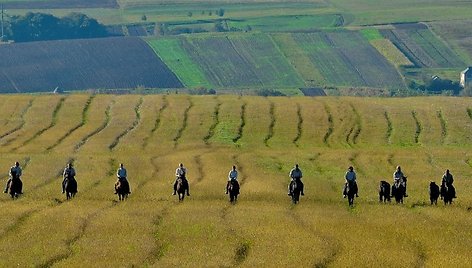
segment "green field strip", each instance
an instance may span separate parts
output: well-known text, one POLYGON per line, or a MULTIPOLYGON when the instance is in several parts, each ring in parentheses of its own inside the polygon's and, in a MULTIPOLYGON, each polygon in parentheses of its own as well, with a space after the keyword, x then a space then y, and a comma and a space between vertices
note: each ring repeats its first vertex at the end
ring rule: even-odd
POLYGON ((159 127, 148 141, 147 149, 152 150, 168 148, 173 147, 175 143, 174 140, 178 133, 178 130, 182 128, 185 111, 189 105, 189 97, 184 95, 176 95, 171 98, 167 98, 168 102, 167 108, 163 110, 160 114, 160 122, 159 127))
POLYGON ((371 41, 384 39, 384 38, 376 28, 365 28, 361 30, 360 31, 360 32, 364 37, 365 38, 370 42, 371 41))
POLYGON ((188 55, 182 47, 183 40, 179 38, 161 38, 155 39, 146 40, 156 53, 177 76, 182 83, 187 87, 192 88, 204 87, 209 88, 213 87, 205 77, 204 73, 200 68, 188 55))
POLYGON ((376 48, 378 52, 382 54, 388 61, 398 68, 402 66, 413 66, 413 63, 388 39, 376 39, 370 41, 371 45, 376 48))
POLYGON ((75 144, 74 148, 74 152, 78 152, 82 147, 88 143, 90 139, 94 138, 97 134, 101 133, 105 128, 107 128, 111 120, 111 116, 110 113, 116 101, 114 97, 108 104, 109 105, 105 106, 106 108, 104 111, 104 118, 101 124, 100 124, 92 131, 88 133, 84 136, 75 144))
POLYGON ((214 131, 218 123, 218 119, 219 107, 221 104, 216 97, 210 98, 203 96, 194 96, 191 98, 193 105, 192 110, 189 111, 187 120, 188 122, 186 129, 182 134, 179 143, 179 148, 183 148, 192 146, 198 147, 209 143, 209 141, 214 134, 214 131))
POLYGON ((46 148, 47 152, 53 149, 57 146, 75 131, 80 128, 84 126, 88 117, 88 113, 92 102, 95 97, 95 95, 92 95, 88 96, 81 113, 82 113, 82 117, 80 122, 71 128, 61 137, 53 144, 46 148))
POLYGON ((234 96, 227 96, 223 95, 218 97, 222 104, 221 103, 220 109, 218 115, 219 120, 219 124, 215 127, 214 132, 215 133, 209 141, 213 144, 213 143, 224 144, 233 144, 233 140, 237 135, 240 124, 240 117, 241 107, 243 104, 242 100, 234 96))
POLYGON ((9 129, 0 135, 0 139, 2 139, 10 135, 19 130, 24 126, 25 122, 25 115, 31 107, 33 103, 33 99, 30 99, 27 103, 24 108, 20 110, 18 115, 16 116, 12 115, 11 121, 12 119, 14 126, 8 126, 11 124, 7 121, 4 125, 9 127, 9 129))
MULTIPOLYGON (((153 102, 151 103, 154 103, 154 110, 151 114, 155 115, 154 121, 149 123, 150 124, 142 124, 142 126, 152 126, 152 129, 151 129, 147 132, 145 137, 143 139, 142 149, 145 149, 148 145, 150 140, 154 134, 159 128, 161 124, 161 115, 166 108, 167 108, 169 104, 166 95, 161 95, 163 96, 159 96, 159 101, 153 102)), ((145 117, 144 113, 151 110, 149 107, 148 109, 144 109, 143 116, 144 119, 145 117)), ((150 99, 146 98, 145 101, 150 99)))
POLYGON ((21 151, 36 152, 46 151, 50 148, 54 147, 67 137, 75 129, 79 127, 82 121, 81 114, 82 116, 87 105, 88 100, 90 100, 90 96, 84 95, 73 95, 64 100, 61 110, 58 111, 56 115, 57 120, 55 122, 52 127, 45 131, 34 140, 34 142, 29 143, 28 146, 21 148, 21 151))
POLYGON ((243 103, 241 106, 240 119, 240 123, 237 132, 236 136, 232 139, 233 143, 237 145, 237 146, 241 146, 241 144, 239 142, 243 135, 244 128, 246 124, 246 114, 247 102, 243 102, 243 103))
MULTIPOLYGON (((298 127, 297 109, 300 105, 297 102, 299 98, 291 98, 287 99, 285 98, 269 97, 272 106, 269 108, 274 110, 271 119, 272 131, 270 131, 270 124, 269 127, 269 133, 272 132, 271 138, 267 142, 268 147, 280 148, 294 147, 294 141, 298 136, 298 127), (293 118, 297 118, 296 120, 293 118)), ((300 132, 300 136, 297 141, 302 137, 300 132)), ((302 109, 300 106, 300 111, 302 109)))
POLYGON ((22 128, 9 135, 3 140, 2 144, 2 150, 11 150, 20 146, 27 140, 32 138, 37 133, 43 129, 48 127, 52 121, 54 110, 57 106, 60 101, 60 97, 50 96, 51 97, 39 98, 34 100, 32 105, 24 116, 25 123, 22 128))

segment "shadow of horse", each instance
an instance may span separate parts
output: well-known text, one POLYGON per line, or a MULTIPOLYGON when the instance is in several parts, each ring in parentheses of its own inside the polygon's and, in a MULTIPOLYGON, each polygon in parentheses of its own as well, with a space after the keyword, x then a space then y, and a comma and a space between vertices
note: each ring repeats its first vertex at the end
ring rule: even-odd
POLYGON ((452 185, 450 186, 446 185, 446 184, 444 181, 441 185, 440 190, 441 199, 443 200, 445 205, 452 204, 453 199, 455 196, 455 192, 452 185))
POLYGON ((238 182, 234 180, 232 180, 229 185, 228 190, 229 196, 229 200, 231 203, 235 203, 239 194, 240 187, 238 182))
POLYGON ((177 180, 176 191, 180 202, 184 201, 186 191, 188 191, 188 182, 181 178, 178 178, 177 180))
POLYGON ((379 201, 382 202, 391 202, 391 195, 390 197, 391 188, 390 184, 386 181, 382 181, 384 180, 380 181, 379 190, 379 201))
POLYGON ((76 178, 67 178, 65 182, 65 189, 66 199, 69 200, 76 196, 77 190, 77 181, 74 179, 76 178))
POLYGON ((435 204, 436 205, 437 205, 437 201, 440 195, 440 190, 438 185, 433 181, 431 181, 429 187, 429 193, 431 205, 435 204))
POLYGON ((123 179, 123 180, 120 179, 115 185, 115 190, 119 198, 119 201, 123 201, 127 198, 130 193, 130 188, 129 183, 128 181, 123 179))
POLYGON ((346 194, 348 201, 349 206, 352 207, 354 204, 354 200, 356 192, 355 187, 353 183, 354 182, 349 182, 348 184, 347 182, 346 193, 346 194))
POLYGON ((10 189, 9 193, 12 199, 17 199, 22 193, 22 188, 23 184, 20 178, 16 177, 14 177, 11 182, 10 189))
POLYGON ((301 188, 297 180, 292 180, 290 186, 290 190, 292 202, 293 204, 297 204, 299 202, 300 198, 301 188))

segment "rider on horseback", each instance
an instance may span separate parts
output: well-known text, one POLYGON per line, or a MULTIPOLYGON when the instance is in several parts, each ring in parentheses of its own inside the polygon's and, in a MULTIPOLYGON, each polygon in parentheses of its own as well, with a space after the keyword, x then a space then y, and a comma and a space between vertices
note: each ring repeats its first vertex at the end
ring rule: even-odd
MULTIPOLYGON (((117 188, 120 183, 127 182, 127 171, 124 167, 123 163, 121 163, 119 169, 117 171, 117 183, 116 181, 114 188, 115 186, 115 193, 113 194, 117 194, 117 188)), ((130 190, 128 193, 129 194, 131 194, 130 190)))
POLYGON ((189 186, 188 181, 186 178, 187 169, 184 167, 182 163, 180 163, 178 168, 176 170, 176 179, 174 183, 173 189, 174 189, 173 195, 176 195, 178 180, 179 179, 181 179, 183 183, 187 186, 187 196, 190 196, 189 191, 189 186))
POLYGON ((5 187, 4 193, 7 193, 9 188, 10 188, 12 180, 15 179, 20 179, 20 178, 22 175, 22 170, 20 166, 19 167, 19 162, 15 162, 15 165, 10 168, 9 174, 9 178, 6 184, 6 189, 5 187))
POLYGON ((67 166, 64 170, 63 175, 62 189, 62 193, 65 193, 65 185, 67 180, 70 179, 75 179, 75 177, 76 173, 72 163, 73 162, 69 162, 67 166))
POLYGON ((445 173, 442 178, 442 184, 447 186, 451 192, 452 199, 453 198, 457 198, 456 195, 455 187, 453 185, 454 180, 452 175, 448 169, 447 169, 445 173))
POLYGON ((355 193, 356 197, 360 197, 358 195, 358 188, 356 178, 356 174, 353 170, 353 168, 351 165, 348 169, 348 170, 345 175, 345 184, 343 192, 343 197, 346 198, 347 194, 347 189, 349 184, 351 184, 355 193))
MULTIPOLYGON (((228 175, 228 181, 226 186, 226 190, 225 194, 228 194, 228 191, 231 183, 234 183, 238 189, 239 189, 239 184, 237 179, 238 175, 238 173, 236 169, 236 166, 233 165, 232 170, 231 169, 228 175)), ((238 191, 238 195, 239 194, 239 190, 238 191)))
POLYGON ((300 187, 301 196, 302 195, 304 195, 304 185, 302 181, 301 180, 302 176, 302 172, 299 168, 299 166, 297 163, 294 168, 290 171, 289 177, 291 178, 291 182, 289 183, 288 190, 288 195, 290 196, 292 195, 291 188, 293 182, 296 181, 300 187))
POLYGON ((406 178, 401 170, 401 166, 397 166, 396 170, 393 175, 394 183, 392 189, 392 197, 394 194, 394 192, 399 185, 402 185, 405 189, 404 197, 408 197, 406 190, 406 183, 405 178, 406 178))

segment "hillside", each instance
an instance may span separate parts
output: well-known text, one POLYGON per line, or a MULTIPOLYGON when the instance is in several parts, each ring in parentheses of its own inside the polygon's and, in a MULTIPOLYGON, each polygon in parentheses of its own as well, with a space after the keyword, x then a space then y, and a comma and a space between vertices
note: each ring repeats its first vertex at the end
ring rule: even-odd
POLYGON ((8 168, 18 159, 23 168, 24 195, 13 201, 6 195, 0 196, 0 207, 4 213, 0 220, 0 266, 82 266, 93 267, 116 266, 194 267, 223 266, 299 266, 334 267, 357 266, 367 267, 392 266, 461 266, 472 261, 468 248, 471 242, 472 172, 471 156, 472 104, 468 98, 427 97, 421 98, 350 98, 263 97, 164 95, 85 95, 10 95, 0 97, 0 161, 2 182, 6 181, 8 168), (401 165, 409 179, 408 196, 404 205, 378 204, 377 186, 380 180, 390 180, 396 165, 401 165), (431 180, 438 182, 447 167, 454 176, 459 199, 450 207, 429 205, 428 186, 431 180), (286 194, 289 170, 298 162, 303 170, 306 194, 298 205, 292 206, 286 194), (192 195, 181 204, 171 195, 175 169, 181 161, 187 167, 192 195), (62 170, 70 159, 74 161, 80 191, 73 201, 66 201, 60 187, 62 170), (349 165, 353 165, 358 175, 360 196, 351 210, 341 195, 344 173, 349 165), (132 194, 127 201, 119 203, 112 190, 118 164, 123 162, 128 171, 132 194), (227 173, 234 163, 240 172, 241 195, 237 205, 230 205, 224 193, 227 173))

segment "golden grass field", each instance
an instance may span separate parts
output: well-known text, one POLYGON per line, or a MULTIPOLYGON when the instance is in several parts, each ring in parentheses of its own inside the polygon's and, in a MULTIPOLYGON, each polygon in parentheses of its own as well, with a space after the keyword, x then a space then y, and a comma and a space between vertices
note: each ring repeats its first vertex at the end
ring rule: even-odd
POLYGON ((127 95, 83 95, 6 95, 0 97, 0 160, 2 187, 6 181, 9 168, 17 159, 23 168, 24 195, 13 201, 6 193, 0 196, 0 267, 234 267, 467 267, 472 263, 470 248, 472 241, 472 102, 469 98, 421 97, 400 99, 335 97, 313 98, 304 97, 268 98, 249 96, 127 95), (400 164, 409 180, 406 204, 379 204, 377 187, 380 180, 392 181, 392 172, 400 164), (439 182, 446 167, 454 174, 458 198, 450 207, 429 205, 428 186, 431 180, 439 182), (298 205, 292 205, 287 195, 288 173, 296 162, 304 172, 305 194, 298 205), (181 203, 171 195, 175 169, 181 161, 188 168, 191 196, 181 203), (73 200, 67 201, 61 193, 61 173, 69 159, 75 162, 79 192, 73 200), (350 209, 341 192, 345 172, 350 164, 357 170, 360 197, 350 209), (113 192, 116 170, 121 162, 127 167, 132 194, 122 203, 113 192), (230 205, 224 191, 228 172, 234 163, 240 172, 241 194, 236 205, 230 205))

